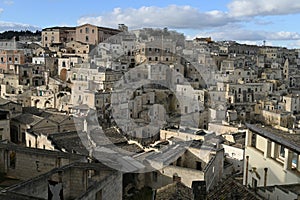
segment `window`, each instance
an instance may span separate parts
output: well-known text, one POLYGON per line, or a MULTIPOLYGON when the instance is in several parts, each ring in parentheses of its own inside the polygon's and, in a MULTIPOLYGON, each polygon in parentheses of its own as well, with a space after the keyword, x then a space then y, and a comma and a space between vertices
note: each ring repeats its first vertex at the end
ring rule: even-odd
POLYGON ((90 41, 89 40, 89 36, 86 36, 86 42, 90 41))
POLYGON ((196 164, 196 169, 202 171, 202 163, 197 161, 196 164))
POLYGON ((85 29, 86 34, 90 33, 89 32, 89 28, 87 26, 85 29))
POLYGON ((82 33, 82 29, 80 29, 80 33, 82 33))
POLYGON ((299 155, 298 154, 294 152, 293 154, 292 163, 292 168, 297 169, 298 159, 299 155))
POLYGON ((256 147, 256 134, 254 133, 252 133, 251 144, 252 147, 256 147))
POLYGON ((48 39, 46 35, 45 40, 46 42, 48 39))
POLYGON ((284 146, 280 145, 279 150, 279 156, 282 158, 286 157, 285 156, 285 150, 284 146))
POLYGON ((94 29, 92 29, 92 33, 94 34, 94 29))

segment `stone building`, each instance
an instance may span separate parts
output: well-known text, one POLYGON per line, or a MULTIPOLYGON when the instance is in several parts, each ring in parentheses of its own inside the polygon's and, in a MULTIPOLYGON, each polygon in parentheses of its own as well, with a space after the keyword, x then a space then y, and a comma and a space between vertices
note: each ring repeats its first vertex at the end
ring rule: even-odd
POLYGON ((84 24, 79 26, 73 27, 52 27, 46 28, 42 30, 42 46, 45 47, 49 47, 53 44, 57 44, 61 43, 62 44, 68 42, 75 41, 84 43, 89 44, 96 45, 101 42, 112 36, 121 32, 120 30, 116 29, 109 28, 103 27, 99 27, 94 25, 88 24, 84 24))
POLYGON ((155 171, 138 175, 140 182, 139 184, 148 186, 152 188, 157 189, 172 183, 174 176, 181 177, 181 183, 190 188, 197 182, 203 181, 206 186, 206 191, 213 189, 221 179, 223 174, 224 150, 212 147, 208 142, 195 141, 190 140, 190 146, 183 145, 181 142, 166 146, 157 152, 149 152, 144 155, 147 161, 155 168, 159 167, 159 169, 155 171))
POLYGON ((294 120, 291 113, 278 110, 262 110, 261 117, 262 115, 262 121, 264 124, 273 126, 282 127, 290 129, 292 128, 294 124, 294 120))
POLYGON ((0 98, 0 109, 3 110, 9 110, 11 112, 11 116, 13 117, 20 114, 21 112, 22 114, 22 105, 13 101, 8 100, 6 99, 0 98))
POLYGON ((18 41, 16 41, 16 37, 14 37, 11 39, 5 40, 7 39, 0 40, 0 49, 5 50, 14 50, 21 49, 23 47, 22 43, 21 43, 18 41))
POLYGON ((299 113, 300 109, 300 98, 298 94, 296 95, 290 94, 282 97, 282 103, 283 101, 285 111, 293 113, 299 113))
POLYGON ((67 81, 68 79, 67 75, 67 71, 69 71, 77 64, 81 64, 83 62, 81 58, 79 57, 75 57, 71 56, 73 57, 58 58, 58 75, 62 81, 67 81))
MULTIPOLYGON (((60 113, 56 113, 41 111, 37 110, 34 114, 27 112, 11 119, 11 132, 12 142, 21 144, 28 147, 46 149, 53 150, 56 148, 52 144, 48 137, 49 135, 60 132, 75 131, 77 130, 77 127, 82 127, 78 123, 76 128, 75 119, 71 116, 60 113)), ((30 108, 24 110, 34 110, 36 109, 31 108, 30 108)))
POLYGON ((31 114, 26 113, 17 116, 11 119, 11 141, 17 144, 21 144, 25 145, 26 143, 26 134, 29 129, 37 129, 35 130, 43 129, 50 130, 56 132, 57 132, 57 129, 55 123, 51 121, 47 120, 42 117, 31 114))
POLYGON ((12 69, 10 68, 14 66, 12 65, 23 64, 25 63, 25 56, 23 51, 21 50, 0 50, 0 69, 2 73, 7 73, 12 69))
POLYGON ((105 200, 116 199, 122 199, 122 174, 103 165, 98 163, 99 164, 74 163, 63 167, 54 169, 35 178, 30 179, 25 182, 8 187, 7 189, 0 194, 9 196, 12 193, 33 199, 39 198, 40 199, 47 199, 48 197, 52 197, 56 199, 71 199, 88 200, 101 199, 105 200))
POLYGON ((271 82, 259 82, 255 83, 248 83, 240 84, 226 83, 225 85, 226 97, 229 103, 242 103, 244 102, 249 103, 262 99, 273 92, 273 83, 271 82))
POLYGON ((175 42, 169 39, 157 38, 155 38, 151 41, 146 42, 138 44, 137 43, 137 48, 135 56, 136 63, 141 63, 145 62, 150 63, 162 63, 171 64, 176 62, 177 57, 175 53, 175 42))
POLYGON ((119 71, 114 71, 101 67, 93 66, 92 64, 88 64, 81 67, 72 68, 68 77, 72 80, 72 89, 73 93, 71 97, 71 102, 75 105, 82 104, 86 104, 92 107, 96 106, 94 102, 95 98, 94 94, 99 90, 110 91, 114 86, 115 82, 119 80, 123 74, 119 71))
POLYGON ((35 149, 23 147, 14 144, 8 143, 0 143, 0 169, 1 175, 4 175, 6 177, 11 177, 22 181, 30 179, 40 175, 49 171, 55 168, 64 166, 71 163, 78 161, 86 162, 86 158, 83 156, 72 154, 66 154, 68 153, 50 151, 39 149, 35 149))

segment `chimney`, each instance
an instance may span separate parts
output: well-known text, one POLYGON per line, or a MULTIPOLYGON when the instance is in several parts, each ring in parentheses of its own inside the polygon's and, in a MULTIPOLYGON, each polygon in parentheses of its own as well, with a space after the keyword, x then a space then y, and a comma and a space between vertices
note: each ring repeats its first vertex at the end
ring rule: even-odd
POLYGON ((85 117, 83 124, 83 131, 88 132, 88 123, 85 117))
POLYGON ((207 200, 207 195, 206 182, 204 181, 193 181, 192 183, 192 187, 194 196, 194 200, 207 200))

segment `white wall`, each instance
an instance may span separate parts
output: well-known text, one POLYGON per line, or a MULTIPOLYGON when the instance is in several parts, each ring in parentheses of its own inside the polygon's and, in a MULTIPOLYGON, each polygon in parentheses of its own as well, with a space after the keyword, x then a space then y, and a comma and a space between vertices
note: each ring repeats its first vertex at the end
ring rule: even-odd
POLYGON ((300 183, 300 177, 299 172, 296 172, 292 170, 284 170, 283 165, 283 164, 276 160, 272 158, 264 158, 264 157, 263 153, 259 151, 252 147, 247 147, 245 150, 245 157, 249 155, 249 162, 248 172, 245 172, 246 168, 246 162, 244 162, 244 183, 245 185, 245 173, 248 173, 248 179, 246 184, 251 186, 252 184, 252 178, 255 178, 257 180, 258 186, 264 186, 264 168, 268 168, 267 177, 267 186, 286 184, 291 184, 300 183), (249 172, 252 168, 252 167, 256 167, 257 170, 256 170, 260 177, 260 180, 255 173, 253 173, 249 172))
POLYGON ((6 140, 10 141, 10 120, 8 119, 4 120, 0 120, 0 126, 1 130, 0 131, 0 135, 2 138, 2 140, 6 140))

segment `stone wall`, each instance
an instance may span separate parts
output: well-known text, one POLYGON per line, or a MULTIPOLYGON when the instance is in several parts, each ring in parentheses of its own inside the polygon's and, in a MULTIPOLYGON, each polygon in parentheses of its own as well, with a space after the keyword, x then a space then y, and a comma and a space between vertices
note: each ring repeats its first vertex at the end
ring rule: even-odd
POLYGON ((174 166, 168 166, 161 170, 163 175, 165 176, 173 179, 173 175, 176 174, 180 177, 181 177, 181 182, 186 185, 186 186, 191 188, 192 186, 192 182, 195 181, 203 181, 204 179, 204 173, 202 172, 203 171, 186 168, 174 166))
POLYGON ((65 167, 53 170, 47 173, 15 186, 9 188, 6 190, 20 194, 47 199, 48 195, 48 179, 57 182, 61 182, 63 187, 63 193, 64 199, 73 199, 92 200, 96 199, 107 200, 113 199, 117 200, 122 199, 122 175, 121 173, 109 170, 108 171, 106 167, 97 169, 98 173, 90 177, 89 176, 90 171, 93 171, 93 165, 77 163, 65 167))
POLYGON ((60 152, 54 152, 45 150, 29 148, 16 146, 14 145, 0 144, 0 172, 4 173, 8 176, 23 180, 26 180, 36 176, 40 175, 49 171, 55 168, 77 161, 86 159, 82 156, 68 154, 60 152))
POLYGON ((218 123, 209 123, 208 128, 209 131, 213 131, 214 132, 218 135, 220 134, 231 133, 233 132, 234 133, 238 132, 238 128, 233 126, 229 126, 218 123))
POLYGON ((206 182, 206 187, 207 191, 212 190, 221 180, 223 175, 224 157, 224 149, 220 149, 222 150, 217 151, 213 158, 212 157, 210 161, 204 169, 204 178, 206 182))
POLYGON ((91 189, 90 189, 83 195, 79 198, 77 199, 82 200, 92 200, 96 199, 107 200, 115 199, 113 200, 121 200, 122 198, 122 174, 119 172, 117 172, 109 176, 99 183, 98 183, 91 189))

